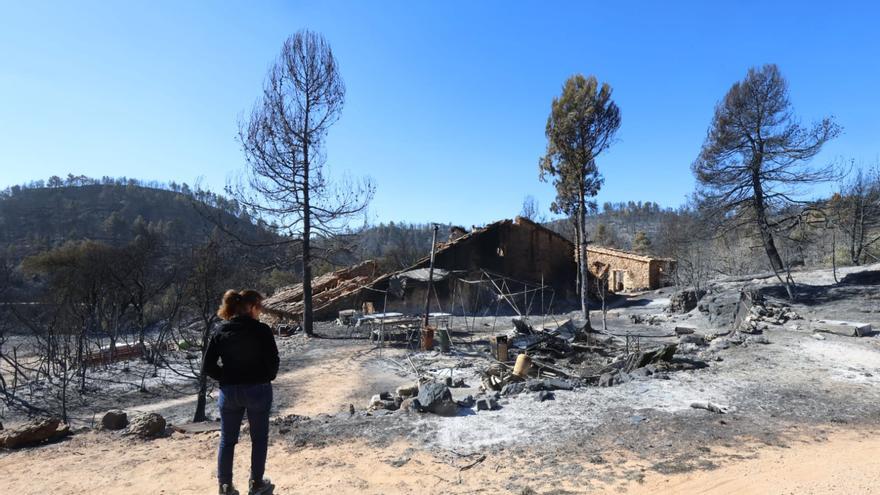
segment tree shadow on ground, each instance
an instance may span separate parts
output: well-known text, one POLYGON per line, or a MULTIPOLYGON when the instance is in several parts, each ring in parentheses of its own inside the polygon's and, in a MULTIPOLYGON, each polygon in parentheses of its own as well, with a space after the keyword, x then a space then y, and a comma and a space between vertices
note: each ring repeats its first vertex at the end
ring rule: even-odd
MULTIPOLYGON (((874 293, 879 290, 876 285, 848 285, 841 282, 840 284, 819 286, 802 284, 797 284, 792 287, 795 296, 794 303, 810 306, 819 306, 846 300, 855 300, 874 293)), ((761 295, 787 301, 788 297, 785 287, 781 285, 775 285, 759 289, 761 295)))

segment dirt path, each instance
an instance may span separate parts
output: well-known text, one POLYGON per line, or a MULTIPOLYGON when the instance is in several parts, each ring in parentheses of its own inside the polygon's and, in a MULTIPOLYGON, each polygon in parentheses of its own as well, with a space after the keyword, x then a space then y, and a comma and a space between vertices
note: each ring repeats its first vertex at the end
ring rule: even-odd
POLYGON ((880 435, 841 431, 829 436, 828 442, 796 443, 788 448, 773 447, 759 450, 754 458, 729 463, 716 470, 695 472, 671 477, 648 476, 644 483, 627 492, 637 494, 673 493, 690 494, 796 494, 800 495, 841 494, 880 494, 880 435))
MULTIPOLYGON (((746 459, 726 461, 720 468, 669 476, 646 470, 643 477, 622 476, 624 472, 640 472, 640 461, 608 464, 609 476, 591 479, 577 473, 563 478, 543 475, 540 466, 530 454, 522 455, 518 466, 508 454, 490 454, 467 470, 460 469, 478 461, 480 457, 459 458, 454 455, 440 456, 413 449, 402 441, 379 449, 358 441, 317 448, 294 449, 279 441, 271 446, 268 472, 278 485, 277 494, 307 494, 330 491, 335 494, 378 494, 523 493, 525 486, 539 493, 614 493, 647 494, 667 493, 696 494, 880 494, 880 435, 838 430, 822 441, 793 442, 789 448, 764 447, 746 459), (523 482, 522 472, 527 471, 530 482, 523 482)), ((123 493, 128 494, 202 494, 214 491, 213 455, 217 439, 213 434, 191 435, 175 434, 168 438, 146 442, 89 432, 57 445, 0 455, 0 493, 37 494, 123 493)), ((242 441, 235 469, 239 480, 246 478, 248 442, 242 441)))
MULTIPOLYGON (((353 404, 359 409, 364 407, 376 390, 393 389, 399 385, 411 381, 406 374, 394 374, 388 366, 382 366, 378 359, 378 351, 362 341, 348 340, 316 339, 296 344, 295 349, 283 349, 281 367, 273 384, 275 393, 273 416, 284 416, 292 414, 311 416, 321 413, 332 413, 348 410, 348 405, 353 404)), ((128 411, 158 412, 174 422, 188 422, 195 407, 196 398, 194 394, 162 400, 156 400, 125 406, 128 411)), ((216 402, 218 393, 215 388, 208 401, 208 416, 217 417, 216 402)), ((402 352, 398 349, 383 349, 383 356, 399 358, 402 352)), ((282 341, 281 346, 293 344, 282 341)))

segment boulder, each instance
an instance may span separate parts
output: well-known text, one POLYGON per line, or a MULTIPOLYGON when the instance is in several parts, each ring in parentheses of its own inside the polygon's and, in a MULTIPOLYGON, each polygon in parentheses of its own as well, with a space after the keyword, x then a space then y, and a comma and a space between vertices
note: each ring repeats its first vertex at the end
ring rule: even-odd
POLYGON ((729 338, 725 337, 720 337, 712 340, 709 346, 709 350, 715 352, 725 349, 729 348, 732 342, 729 338))
POLYGON ((679 340, 679 344, 694 344, 698 346, 703 346, 707 345, 705 337, 701 335, 695 334, 686 334, 680 336, 679 340))
POLYGON ((384 392, 373 396, 367 409, 372 410, 380 410, 384 409, 391 410, 398 410, 400 403, 393 399, 389 393, 384 392))
POLYGON ((707 293, 703 290, 698 290, 691 288, 687 288, 676 293, 670 298, 670 302, 668 310, 672 313, 687 313, 697 307, 699 300, 707 293))
POLYGON ((539 402, 543 402, 549 400, 555 400, 555 394, 551 391, 542 391, 537 394, 536 398, 539 402))
POLYGON ((516 382, 512 383, 509 383, 503 387, 501 391, 501 395, 506 396, 510 396, 517 395, 521 393, 525 390, 526 384, 525 382, 516 382))
POLYGON ((484 397, 476 401, 476 407, 478 411, 489 410, 496 410, 501 409, 496 399, 492 397, 484 397))
POLYGON ((698 309, 707 314, 709 322, 716 326, 726 326, 733 323, 739 301, 739 294, 733 292, 714 295, 708 295, 702 298, 698 304, 698 309))
POLYGON ((126 412, 121 410, 110 410, 104 414, 104 415, 101 419, 101 428, 105 430, 114 431, 121 430, 127 427, 129 423, 126 412))
POLYGON ((38 444, 60 438, 70 433, 69 426, 61 422, 60 418, 39 418, 30 421, 17 428, 3 430, 0 434, 0 448, 6 448, 11 449, 38 444))
POLYGON ((128 434, 135 435, 144 438, 153 438, 165 433, 166 421, 163 416, 157 413, 147 413, 136 417, 131 421, 128 427, 128 434))
POLYGON ((421 412, 422 408, 417 398, 413 397, 402 400, 398 411, 407 413, 416 412, 421 412))
POLYGON ((396 393, 399 397, 404 398, 414 397, 418 394, 419 388, 418 384, 411 384, 407 385, 403 385, 397 388, 396 393))
POLYGON ((458 406, 452 398, 452 395, 448 387, 444 383, 430 382, 422 385, 419 389, 418 400, 422 410, 443 416, 453 416, 457 414, 458 410, 458 406))
POLYGON ((747 337, 743 344, 747 346, 754 344, 764 344, 762 345, 770 344, 770 342, 766 335, 752 335, 747 337))

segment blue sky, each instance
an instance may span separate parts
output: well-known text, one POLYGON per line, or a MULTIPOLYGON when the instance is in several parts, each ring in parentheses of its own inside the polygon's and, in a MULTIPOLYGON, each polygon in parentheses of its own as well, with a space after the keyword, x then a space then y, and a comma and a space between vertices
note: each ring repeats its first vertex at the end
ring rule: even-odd
POLYGON ((241 151, 235 140, 238 119, 259 94, 265 71, 287 36, 304 27, 324 33, 336 53, 347 88, 347 101, 340 121, 331 129, 327 144, 330 172, 372 176, 379 187, 369 217, 374 221, 440 221, 471 225, 516 215, 526 194, 534 195, 545 209, 553 199, 553 186, 538 182, 537 162, 545 147, 544 127, 552 98, 571 73, 593 74, 612 85, 624 119, 615 146, 597 161, 606 181, 597 201, 652 200, 664 206, 679 206, 695 185, 689 167, 699 150, 716 101, 753 65, 776 62, 789 80, 795 112, 807 122, 832 114, 845 131, 815 159, 822 162, 846 157, 872 164, 880 154, 880 38, 876 33, 880 10, 875 2, 718 2, 411 2, 5 2, 0 2, 0 186, 74 172, 204 184, 218 191, 243 164, 241 151))

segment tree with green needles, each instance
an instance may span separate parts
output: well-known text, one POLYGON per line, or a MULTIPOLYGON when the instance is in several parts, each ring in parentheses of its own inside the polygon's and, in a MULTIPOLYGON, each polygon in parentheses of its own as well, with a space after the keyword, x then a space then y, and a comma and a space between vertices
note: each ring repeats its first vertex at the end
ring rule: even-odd
POLYGON ((633 251, 639 254, 644 255, 648 255, 651 250, 652 244, 650 239, 644 231, 637 231, 633 239, 632 246, 633 251))
POLYGON ((554 204, 574 206, 578 236, 577 241, 581 307, 588 331, 591 327, 587 300, 588 288, 585 219, 590 202, 587 198, 595 197, 604 182, 596 165, 596 158, 611 145, 621 122, 620 110, 611 98, 612 88, 606 83, 600 84, 594 76, 586 77, 577 73, 565 82, 560 96, 553 99, 546 127, 547 147, 545 155, 539 161, 540 180, 545 181, 551 177, 557 191, 557 199, 554 204))

